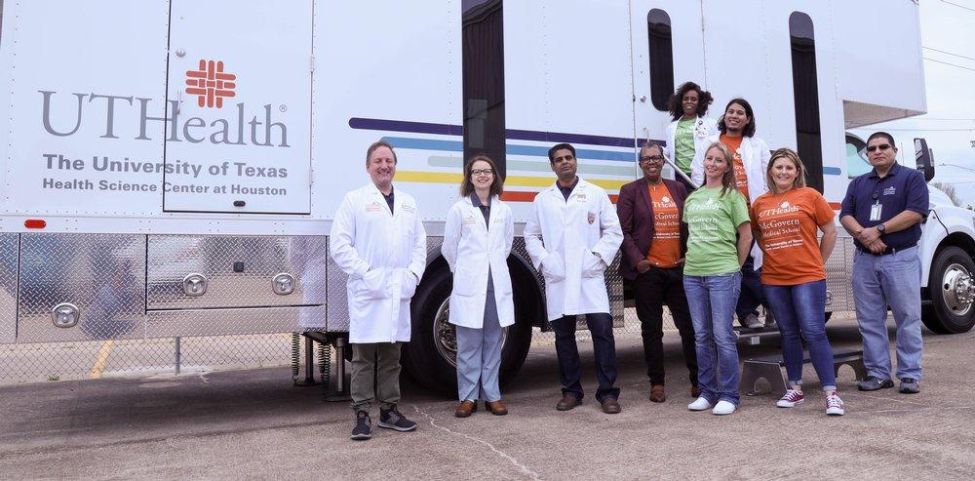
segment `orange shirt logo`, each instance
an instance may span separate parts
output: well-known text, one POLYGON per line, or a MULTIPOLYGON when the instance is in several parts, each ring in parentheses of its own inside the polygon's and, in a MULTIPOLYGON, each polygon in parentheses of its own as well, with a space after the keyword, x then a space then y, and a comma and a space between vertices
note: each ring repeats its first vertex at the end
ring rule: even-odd
POLYGON ((646 258, 655 266, 662 268, 675 268, 680 257, 680 221, 678 208, 666 186, 662 183, 657 186, 648 185, 648 190, 652 203, 654 219, 654 232, 649 251, 646 258))

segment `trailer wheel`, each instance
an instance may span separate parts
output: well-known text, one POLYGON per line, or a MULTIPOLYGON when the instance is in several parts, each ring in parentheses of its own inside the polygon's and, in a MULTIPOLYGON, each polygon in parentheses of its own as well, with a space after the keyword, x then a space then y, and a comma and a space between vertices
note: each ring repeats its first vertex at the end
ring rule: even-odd
MULTIPOLYGON (((449 296, 452 289, 452 274, 444 265, 426 274, 411 303, 412 325, 411 340, 403 352, 404 366, 411 376, 427 389, 449 397, 457 397, 456 362, 456 339, 454 326, 449 323, 449 296)), ((524 315, 520 295, 515 292, 515 309, 516 323, 505 329, 503 341, 500 380, 502 386, 514 378, 524 362, 530 345, 532 333, 530 319, 524 315)))
POLYGON ((975 280, 972 276, 975 272, 975 263, 966 251, 958 247, 951 246, 940 250, 935 257, 929 278, 928 288, 931 304, 922 307, 922 320, 929 329, 941 334, 967 333, 975 324, 975 280))

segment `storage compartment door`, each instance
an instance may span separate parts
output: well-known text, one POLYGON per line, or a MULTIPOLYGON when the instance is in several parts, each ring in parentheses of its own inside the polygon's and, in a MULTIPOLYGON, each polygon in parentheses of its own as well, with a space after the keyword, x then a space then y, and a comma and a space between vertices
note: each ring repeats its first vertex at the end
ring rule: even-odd
POLYGON ((173 0, 172 5, 168 81, 168 116, 165 158, 167 166, 163 185, 165 210, 171 212, 271 213, 306 214, 310 212, 310 147, 313 3, 309 0, 245 2, 226 0, 197 1, 173 0))

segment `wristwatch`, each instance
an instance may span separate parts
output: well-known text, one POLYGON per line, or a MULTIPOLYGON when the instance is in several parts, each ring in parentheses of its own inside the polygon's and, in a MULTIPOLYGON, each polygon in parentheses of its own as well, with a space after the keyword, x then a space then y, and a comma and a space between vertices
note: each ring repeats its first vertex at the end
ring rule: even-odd
POLYGON ((878 231, 881 235, 885 234, 886 229, 884 223, 882 223, 876 226, 878 231))

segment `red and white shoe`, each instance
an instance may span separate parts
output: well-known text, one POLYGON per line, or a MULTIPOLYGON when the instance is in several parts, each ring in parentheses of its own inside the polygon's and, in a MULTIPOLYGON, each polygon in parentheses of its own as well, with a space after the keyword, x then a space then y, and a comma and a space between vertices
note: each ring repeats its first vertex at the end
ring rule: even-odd
POLYGON ((798 390, 788 389, 784 395, 777 401, 776 406, 782 408, 792 408, 804 403, 804 396, 803 392, 798 390))
POLYGON ((845 413, 843 401, 841 399, 835 391, 834 391, 827 395, 826 402, 826 414, 832 416, 843 416, 845 413))

